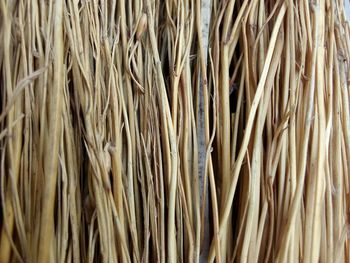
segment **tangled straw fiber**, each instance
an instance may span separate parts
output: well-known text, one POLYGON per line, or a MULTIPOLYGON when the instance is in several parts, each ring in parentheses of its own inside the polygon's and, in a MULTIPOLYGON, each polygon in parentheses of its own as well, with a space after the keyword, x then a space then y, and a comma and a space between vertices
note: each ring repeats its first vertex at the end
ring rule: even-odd
POLYGON ((343 0, 39 0, 0 0, 0 197, 1 204, 0 231, 0 262, 105 262, 350 262, 350 70, 350 31, 343 0))

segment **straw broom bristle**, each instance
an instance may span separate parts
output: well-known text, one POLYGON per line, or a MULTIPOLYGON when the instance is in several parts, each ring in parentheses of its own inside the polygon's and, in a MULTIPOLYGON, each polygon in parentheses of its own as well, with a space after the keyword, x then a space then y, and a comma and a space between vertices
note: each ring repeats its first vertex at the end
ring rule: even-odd
POLYGON ((350 30, 342 0, 297 1, 199 0, 164 1, 142 0, 78 1, 3 0, 0 4, 0 198, 1 203, 0 236, 0 262, 328 262, 350 262, 349 216, 350 212, 350 97, 349 84, 350 30))

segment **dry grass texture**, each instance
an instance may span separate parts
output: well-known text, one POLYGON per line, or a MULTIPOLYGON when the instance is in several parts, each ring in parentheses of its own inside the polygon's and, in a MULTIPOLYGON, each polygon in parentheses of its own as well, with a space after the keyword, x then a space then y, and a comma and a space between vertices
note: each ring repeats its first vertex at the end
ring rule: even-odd
POLYGON ((0 161, 1 211, 0 262, 237 262, 350 262, 350 96, 349 83, 350 29, 346 18, 342 0, 270 0, 211 0, 209 25, 201 23, 201 0, 0 0, 0 161))

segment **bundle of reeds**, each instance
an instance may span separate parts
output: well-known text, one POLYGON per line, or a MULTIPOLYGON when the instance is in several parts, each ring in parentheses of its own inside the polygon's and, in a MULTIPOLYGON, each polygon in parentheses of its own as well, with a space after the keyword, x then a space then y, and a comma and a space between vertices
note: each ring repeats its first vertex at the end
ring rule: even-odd
POLYGON ((342 0, 163 0, 0 0, 0 171, 1 209, 0 262, 300 262, 350 262, 350 94, 349 85, 350 31, 342 0))

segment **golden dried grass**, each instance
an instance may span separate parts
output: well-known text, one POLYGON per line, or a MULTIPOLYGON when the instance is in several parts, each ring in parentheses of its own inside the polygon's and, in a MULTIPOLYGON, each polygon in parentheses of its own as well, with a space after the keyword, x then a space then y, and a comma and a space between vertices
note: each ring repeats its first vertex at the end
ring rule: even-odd
POLYGON ((102 0, 78 1, 2 0, 0 4, 0 167, 1 207, 0 262, 214 262, 350 262, 349 229, 350 201, 350 120, 349 61, 350 49, 349 28, 342 0, 293 1, 223 0, 200 1, 102 0), (202 23, 204 4, 210 4, 210 24, 202 23))

